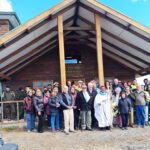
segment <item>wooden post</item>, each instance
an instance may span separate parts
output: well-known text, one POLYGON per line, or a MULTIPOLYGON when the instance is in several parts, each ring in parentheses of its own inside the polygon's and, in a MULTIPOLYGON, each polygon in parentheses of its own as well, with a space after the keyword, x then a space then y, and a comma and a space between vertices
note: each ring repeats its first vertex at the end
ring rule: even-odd
POLYGON ((17 102, 17 121, 19 121, 19 102, 17 102))
POLYGON ((63 86, 67 85, 66 84, 66 76, 65 61, 65 55, 64 46, 64 42, 63 27, 63 17, 64 16, 60 15, 58 17, 58 32, 59 46, 59 52, 60 62, 60 66, 61 80, 61 87, 63 91, 63 86))
POLYGON ((2 115, 1 122, 3 122, 4 116, 4 107, 3 109, 4 106, 2 102, 1 104, 1 111, 2 115))
POLYGON ((104 85, 104 75, 103 64, 103 60, 102 45, 101 31, 101 27, 100 16, 97 14, 95 14, 95 21, 96 35, 96 40, 97 54, 98 69, 98 71, 99 85, 102 86, 100 85, 104 85))

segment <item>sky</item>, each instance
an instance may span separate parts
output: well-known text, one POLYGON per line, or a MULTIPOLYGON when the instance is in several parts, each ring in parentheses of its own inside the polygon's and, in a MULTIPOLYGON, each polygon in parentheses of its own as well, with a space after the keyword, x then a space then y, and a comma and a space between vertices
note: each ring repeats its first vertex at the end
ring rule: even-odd
MULTIPOLYGON (((51 7, 57 4, 63 0, 0 0, 0 11, 6 11, 4 12, 11 11, 9 12, 13 11, 16 12, 22 24, 41 13, 51 7)), ((116 10, 133 19, 139 22, 148 27, 150 27, 150 0, 96 0, 116 10)), ((144 77, 137 79, 139 83, 143 84, 143 78, 146 78, 144 77)), ((150 79, 150 75, 146 77, 150 79)))
MULTIPOLYGON (((53 6, 62 1, 63 0, 0 0, 0 11, 15 11, 20 19, 21 23, 24 23, 34 17, 41 13, 47 9, 53 6)), ((130 17, 146 26, 150 27, 150 0, 96 0, 98 1, 130 17)))

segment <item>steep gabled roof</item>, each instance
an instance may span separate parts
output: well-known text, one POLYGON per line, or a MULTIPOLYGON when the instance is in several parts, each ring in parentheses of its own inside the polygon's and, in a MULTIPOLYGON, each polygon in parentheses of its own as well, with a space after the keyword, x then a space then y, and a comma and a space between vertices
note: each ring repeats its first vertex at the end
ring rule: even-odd
MULTIPOLYGON (((36 17, 32 19, 28 22, 20 26, 0 39, 0 73, 9 76, 21 68, 25 66, 36 58, 40 57, 54 48, 58 46, 57 29, 57 18, 58 14, 63 14, 64 27, 76 26, 79 27, 86 27, 94 30, 84 31, 74 31, 76 37, 79 37, 75 40, 82 42, 95 49, 96 49, 95 29, 95 25, 94 14, 99 14, 101 17, 102 41, 103 43, 103 53, 109 57, 115 60, 131 69, 135 72, 144 74, 149 71, 150 63, 150 29, 116 11, 96 1, 92 0, 66 0, 61 3, 47 10, 41 14, 36 17)), ((65 40, 67 40, 67 35, 71 35, 71 31, 64 31, 65 40)))

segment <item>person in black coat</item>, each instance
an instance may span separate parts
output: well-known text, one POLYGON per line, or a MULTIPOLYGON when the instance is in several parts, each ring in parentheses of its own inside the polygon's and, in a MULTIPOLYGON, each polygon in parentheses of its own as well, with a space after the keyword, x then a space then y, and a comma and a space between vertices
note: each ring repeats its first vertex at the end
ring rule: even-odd
POLYGON ((43 124, 44 110, 44 104, 43 95, 40 89, 37 89, 36 92, 36 97, 35 95, 33 99, 34 105, 34 106, 36 110, 38 117, 39 121, 38 119, 38 131, 39 133, 43 133, 43 124))
POLYGON ((86 130, 92 131, 91 124, 91 110, 93 106, 93 99, 92 99, 87 91, 87 86, 85 85, 82 86, 82 91, 77 94, 77 107, 79 111, 80 109, 81 117, 81 129, 83 130, 88 129, 86 130))
POLYGON ((129 98, 127 97, 125 92, 122 92, 121 97, 120 101, 119 99, 118 110, 120 115, 121 113, 122 123, 122 130, 126 129, 127 131, 128 123, 129 114, 131 111, 131 102, 129 98))
POLYGON ((92 127, 94 127, 97 121, 95 117, 94 103, 94 100, 97 94, 97 92, 94 88, 93 90, 93 84, 91 81, 89 84, 88 82, 88 87, 87 91, 90 96, 92 103, 91 115, 92 119, 92 127))

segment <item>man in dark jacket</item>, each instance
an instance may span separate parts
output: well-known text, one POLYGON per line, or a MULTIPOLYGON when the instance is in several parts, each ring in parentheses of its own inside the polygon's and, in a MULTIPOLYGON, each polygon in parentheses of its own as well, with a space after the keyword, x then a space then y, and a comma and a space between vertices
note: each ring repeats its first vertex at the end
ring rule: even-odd
POLYGON ((148 91, 148 79, 146 79, 148 78, 144 79, 144 85, 145 83, 144 87, 144 91, 148 91))
POLYGON ((133 93, 130 92, 130 88, 128 85, 125 89, 126 95, 129 99, 131 102, 131 112, 129 116, 129 125, 132 127, 134 127, 134 111, 135 101, 132 97, 133 93))
POLYGON ((112 86, 112 93, 115 94, 115 90, 118 86, 119 87, 121 88, 121 92, 124 92, 125 90, 122 84, 119 84, 119 83, 118 79, 114 79, 114 84, 112 86))
POLYGON ((88 129, 86 130, 92 131, 91 124, 91 110, 93 105, 93 101, 92 97, 90 97, 89 93, 87 91, 87 86, 85 85, 82 86, 82 91, 77 94, 77 107, 80 111, 81 115, 81 129, 83 130, 88 129))
MULTIPOLYGON (((5 115, 7 119, 14 119, 16 117, 15 114, 16 110, 15 112, 15 104, 13 103, 9 104, 4 104, 4 115, 5 115)), ((6 90, 4 91, 2 100, 5 101, 14 101, 15 99, 15 93, 12 91, 11 91, 9 86, 6 86, 6 90)))
POLYGON ((93 90, 93 83, 89 82, 91 83, 88 83, 88 87, 87 91, 90 96, 92 103, 91 115, 92 119, 92 127, 94 127, 96 122, 97 122, 97 121, 94 114, 95 114, 94 109, 94 100, 97 94, 97 92, 94 88, 93 90))

